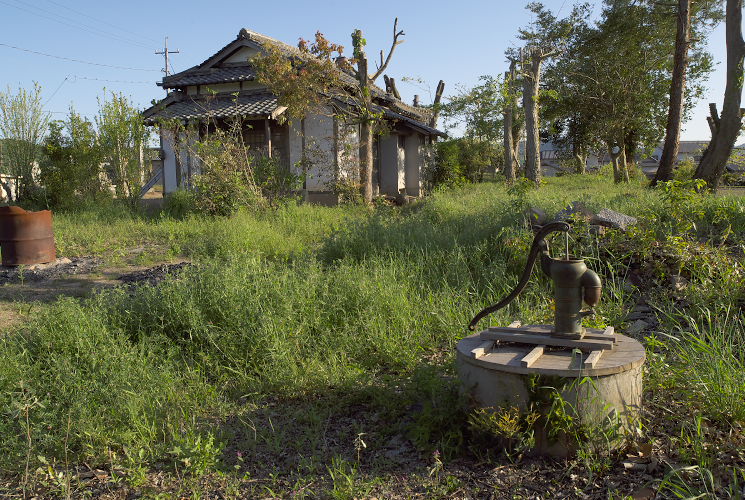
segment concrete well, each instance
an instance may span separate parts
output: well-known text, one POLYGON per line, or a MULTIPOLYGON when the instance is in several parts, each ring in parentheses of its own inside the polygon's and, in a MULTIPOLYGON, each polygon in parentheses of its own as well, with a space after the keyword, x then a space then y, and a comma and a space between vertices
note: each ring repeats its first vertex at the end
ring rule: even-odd
POLYGON ((615 334, 613 348, 605 351, 592 368, 585 365, 589 353, 569 348, 549 348, 529 366, 522 360, 537 346, 498 341, 486 349, 480 333, 461 339, 457 346, 457 368, 462 388, 473 406, 484 408, 517 408, 522 412, 537 411, 541 416, 534 428, 536 439, 535 453, 556 456, 566 456, 574 452, 576 447, 564 434, 558 437, 547 428, 551 421, 550 414, 552 401, 560 394, 569 413, 587 428, 597 428, 609 424, 609 417, 616 417, 621 429, 628 429, 636 420, 641 406, 642 386, 642 368, 645 358, 645 350, 639 342, 626 336, 615 334))

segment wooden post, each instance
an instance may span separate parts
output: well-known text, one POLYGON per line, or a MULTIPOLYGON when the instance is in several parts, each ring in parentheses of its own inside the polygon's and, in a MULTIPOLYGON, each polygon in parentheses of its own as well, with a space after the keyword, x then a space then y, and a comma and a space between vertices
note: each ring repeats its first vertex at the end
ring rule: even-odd
POLYGON ((272 148, 271 129, 269 119, 264 119, 265 141, 265 145, 267 152, 268 158, 272 158, 272 148))

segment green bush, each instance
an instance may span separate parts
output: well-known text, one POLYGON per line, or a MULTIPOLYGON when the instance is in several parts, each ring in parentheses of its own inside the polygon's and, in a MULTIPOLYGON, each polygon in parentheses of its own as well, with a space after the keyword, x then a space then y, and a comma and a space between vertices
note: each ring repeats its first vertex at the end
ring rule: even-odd
POLYGON ((183 219, 188 215, 196 211, 196 194, 192 191, 183 189, 179 189, 165 196, 163 207, 163 212, 167 215, 175 219, 183 219))

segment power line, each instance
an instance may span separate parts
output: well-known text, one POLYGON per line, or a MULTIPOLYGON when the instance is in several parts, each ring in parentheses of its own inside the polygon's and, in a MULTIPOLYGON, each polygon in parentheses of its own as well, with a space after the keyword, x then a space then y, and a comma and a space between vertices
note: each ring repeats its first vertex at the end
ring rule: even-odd
POLYGON ((89 33, 109 39, 112 39, 149 49, 150 45, 144 44, 136 40, 106 31, 96 26, 92 26, 84 23, 75 18, 71 17, 39 7, 33 4, 29 5, 19 0, 9 0, 21 5, 8 4, 6 0, 1 3, 43 18, 82 30, 89 33), (29 10, 33 8, 36 12, 29 10))
POLYGON ((154 69, 150 69, 129 67, 105 64, 103 63, 98 63, 60 56, 50 54, 37 51, 16 46, 0 42, 0 46, 3 46, 17 50, 35 54, 67 61, 96 66, 135 71, 141 71, 160 72, 160 70, 154 69))
POLYGON ((58 13, 48 13, 43 9, 33 6, 24 4, 20 2, 21 6, 9 3, 3 0, 0 0, 0 3, 31 14, 54 22, 81 30, 104 38, 116 40, 145 48, 150 48, 149 46, 133 40, 125 38, 115 34, 90 26, 58 13), (37 9, 35 12, 28 8, 37 9))
POLYGON ((118 80, 102 79, 93 77, 89 77, 74 75, 70 75, 75 79, 72 81, 81 80, 98 81, 103 82, 118 83, 141 84, 151 84, 155 83, 151 81, 142 81, 122 80, 118 80))
POLYGON ((90 19, 97 22, 102 23, 120 31, 124 33, 128 33, 135 36, 145 40, 157 43, 155 39, 147 37, 141 34, 119 27, 113 24, 101 19, 99 19, 90 15, 72 8, 66 5, 57 2, 53 0, 47 0, 47 2, 66 9, 76 14, 81 15, 90 19))
POLYGON ((57 93, 68 79, 70 75, 67 75, 60 84, 52 94, 42 106, 46 106, 57 93))

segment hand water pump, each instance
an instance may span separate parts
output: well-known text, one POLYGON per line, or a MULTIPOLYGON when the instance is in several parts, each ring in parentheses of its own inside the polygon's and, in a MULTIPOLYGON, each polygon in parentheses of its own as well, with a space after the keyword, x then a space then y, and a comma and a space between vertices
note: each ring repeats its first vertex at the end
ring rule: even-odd
POLYGON ((540 266, 543 272, 553 280, 555 307, 554 324, 550 335, 557 337, 580 339, 585 336, 585 328, 581 326, 582 318, 593 313, 592 308, 600 301, 602 286, 599 276, 587 267, 583 259, 571 258, 568 251, 568 242, 565 258, 551 258, 546 237, 553 232, 569 232, 572 226, 565 222, 552 222, 539 228, 535 235, 521 278, 514 290, 499 302, 484 309, 475 316, 469 325, 469 330, 474 330, 478 322, 484 317, 506 306, 520 294, 525 287, 531 275, 536 259, 540 255, 540 266), (591 308, 586 311, 581 310, 583 301, 591 308))

